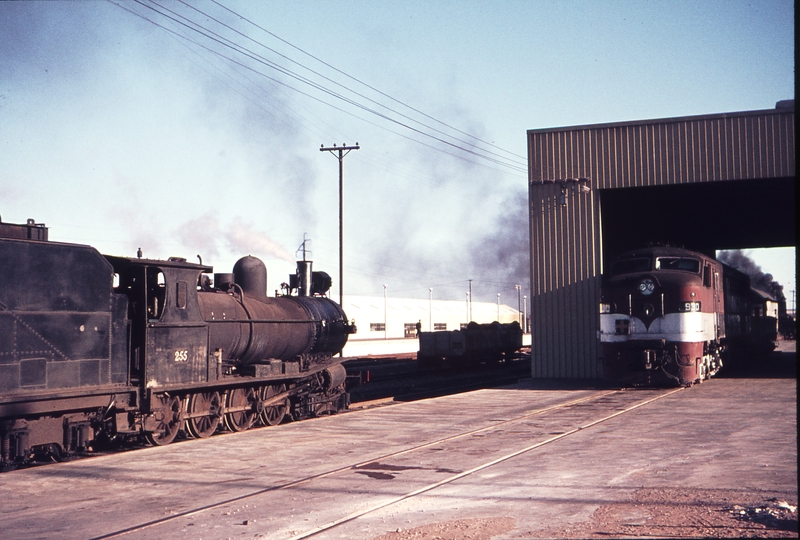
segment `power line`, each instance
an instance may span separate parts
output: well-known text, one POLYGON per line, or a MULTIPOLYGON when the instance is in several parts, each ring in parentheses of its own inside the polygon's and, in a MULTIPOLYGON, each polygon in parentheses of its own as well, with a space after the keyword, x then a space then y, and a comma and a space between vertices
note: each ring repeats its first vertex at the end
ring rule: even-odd
POLYGON ((361 80, 352 76, 286 40, 237 13, 215 0, 210 0, 215 4, 229 12, 289 46, 346 77, 407 108, 457 132, 516 157, 526 160, 526 157, 509 151, 472 135, 435 118, 389 95, 361 80))
MULTIPOLYGON (((329 95, 412 131, 481 158, 516 170, 520 172, 527 172, 527 168, 520 162, 513 162, 507 163, 501 159, 492 158, 461 146, 432 135, 386 115, 327 88, 322 85, 282 67, 250 50, 233 42, 206 28, 162 6, 153 0, 149 0, 154 4, 204 30, 216 37, 211 37, 204 32, 166 15, 162 15, 208 38, 288 76, 313 87, 329 95)), ((340 86, 367 100, 426 127, 474 148, 478 148, 477 146, 446 134, 410 118, 338 83, 311 69, 306 67, 241 33, 236 30, 199 10, 191 8, 250 40, 323 78, 340 86)), ((499 157, 498 154, 484 150, 480 151, 499 157)), ((158 10, 145 5, 159 14, 158 10)), ((143 5, 140 0, 135 0, 143 5)))
MULTIPOLYGON (((226 38, 155 2, 151 2, 168 13, 165 13, 139 0, 134 0, 140 5, 177 24, 241 55, 311 87, 330 96, 423 136, 495 164, 523 173, 527 173, 527 168, 501 158, 495 153, 480 149, 470 143, 465 143, 480 151, 474 150, 446 140, 409 125, 345 96, 307 78, 291 71, 226 38)), ((149 22, 162 29, 190 42, 215 55, 260 75, 265 78, 342 112, 352 115, 351 113, 267 75, 158 23, 142 14, 109 0, 113 4, 149 22)), ((302 65, 298 65, 384 108, 388 108, 345 87, 302 65)), ((404 136, 405 138, 451 155, 440 148, 428 145, 412 138, 404 136)), ((459 138, 446 135, 464 144, 459 138)), ((238 31, 220 23, 241 35, 238 31)), ((430 129, 431 127, 412 120, 430 129)), ((257 43, 253 38, 243 36, 257 43)), ((259 44, 272 51, 268 46, 259 44)), ((400 114, 393 110, 388 109, 396 114, 400 114)))
MULTIPOLYGON (((342 84, 322 74, 239 31, 195 7, 188 4, 183 0, 178 0, 182 4, 208 18, 229 29, 248 40, 274 53, 292 63, 356 95, 405 118, 443 135, 454 139, 474 148, 479 148, 479 146, 450 135, 445 132, 414 119, 342 84)), ((355 78, 299 48, 256 24, 215 1, 213 2, 233 14, 288 45, 305 54, 346 77, 365 86, 381 95, 455 131, 516 157, 520 157, 521 161, 510 160, 521 165, 526 165, 525 157, 510 152, 455 128, 402 102, 383 92, 355 78)), ((504 159, 499 154, 484 149, 483 151, 504 159)))

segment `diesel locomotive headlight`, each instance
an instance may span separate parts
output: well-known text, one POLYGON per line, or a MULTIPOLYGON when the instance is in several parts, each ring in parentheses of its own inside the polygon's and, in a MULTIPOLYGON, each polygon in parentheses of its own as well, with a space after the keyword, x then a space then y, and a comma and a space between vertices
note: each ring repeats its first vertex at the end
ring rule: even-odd
POLYGON ((600 313, 602 314, 606 314, 611 313, 611 304, 607 303, 600 303, 600 313))
POLYGON ((682 302, 679 306, 679 311, 684 312, 700 312, 701 308, 701 303, 698 301, 688 301, 682 302))
POLYGON ((655 283, 650 279, 645 279, 640 282, 638 288, 639 292, 644 295, 650 295, 654 291, 655 287, 655 283))

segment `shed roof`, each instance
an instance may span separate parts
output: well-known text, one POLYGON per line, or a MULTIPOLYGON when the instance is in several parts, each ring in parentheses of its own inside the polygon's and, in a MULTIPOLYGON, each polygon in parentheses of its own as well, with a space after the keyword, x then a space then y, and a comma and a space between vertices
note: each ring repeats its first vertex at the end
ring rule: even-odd
POLYGON ((732 180, 791 177, 795 174, 794 149, 794 108, 792 100, 791 105, 774 109, 566 127, 528 130, 529 178, 532 185, 562 182, 569 179, 588 178, 592 189, 607 189, 732 180))

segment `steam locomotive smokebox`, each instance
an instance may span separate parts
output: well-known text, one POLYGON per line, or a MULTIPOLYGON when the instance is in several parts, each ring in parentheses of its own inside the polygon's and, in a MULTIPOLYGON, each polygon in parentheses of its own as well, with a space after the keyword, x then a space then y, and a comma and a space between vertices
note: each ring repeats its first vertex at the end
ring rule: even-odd
POLYGON ((258 258, 250 256, 246 256, 238 260, 234 265, 233 272, 235 283, 241 287, 245 294, 256 297, 265 297, 267 294, 267 272, 265 264, 258 258))

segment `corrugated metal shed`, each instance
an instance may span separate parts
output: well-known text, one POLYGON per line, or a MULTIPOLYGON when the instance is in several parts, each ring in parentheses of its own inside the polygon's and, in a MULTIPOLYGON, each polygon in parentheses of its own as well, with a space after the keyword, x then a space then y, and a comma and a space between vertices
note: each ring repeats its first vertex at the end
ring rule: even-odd
POLYGON ((598 358, 599 291, 603 256, 600 190, 728 181, 795 177, 794 106, 768 110, 528 131, 531 264, 532 376, 546 378, 592 378, 600 376, 598 358))

